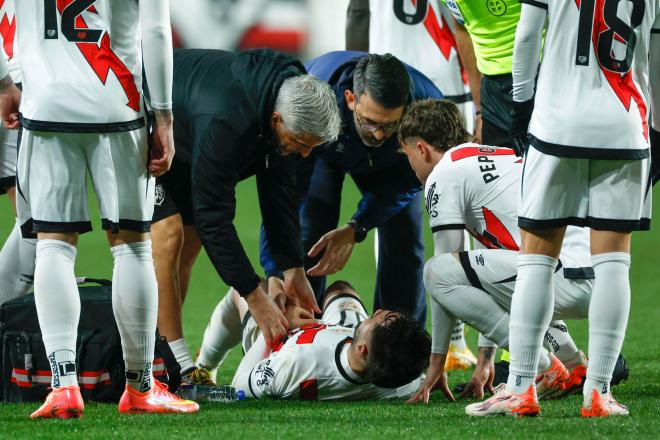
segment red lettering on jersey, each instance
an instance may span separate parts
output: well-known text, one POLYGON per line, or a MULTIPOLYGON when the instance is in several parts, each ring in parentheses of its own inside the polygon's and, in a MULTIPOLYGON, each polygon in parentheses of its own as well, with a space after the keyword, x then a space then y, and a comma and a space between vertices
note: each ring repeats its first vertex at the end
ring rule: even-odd
POLYGON ((452 152, 451 155, 452 163, 466 158, 477 156, 499 156, 514 155, 515 153, 512 149, 501 147, 495 148, 487 146, 475 146, 471 147, 464 147, 459 149, 452 152))
MULTIPOLYGON (((140 111, 140 93, 135 83, 133 75, 123 62, 116 55, 111 48, 110 37, 106 31, 102 37, 99 45, 92 43, 75 43, 78 48, 93 70, 102 83, 105 86, 110 69, 114 72, 128 98, 127 106, 136 111, 140 111)), ((79 29, 87 29, 88 27, 81 14, 76 19, 76 27, 79 29)), ((57 0, 58 11, 60 12, 74 0, 57 0)), ((93 13, 98 13, 91 5, 87 10, 93 13)))
POLYGON ((487 248, 492 249, 506 249, 515 251, 519 251, 519 248, 511 234, 503 223, 497 217, 493 212, 484 207, 482 209, 486 225, 483 235, 474 233, 475 238, 487 248))
MULTIPOLYGON (((649 137, 646 102, 640 92, 635 86, 632 75, 632 69, 622 75, 619 73, 607 69, 601 64, 599 59, 599 64, 601 71, 628 113, 630 109, 631 100, 635 100, 642 122, 643 135, 647 141, 649 137)), ((598 39, 600 34, 609 29, 605 21, 603 12, 605 0, 596 0, 592 36, 592 40, 595 52, 598 52, 598 39)), ((621 42, 625 42, 621 37, 615 34, 615 39, 621 42)), ((580 7, 580 0, 575 0, 578 7, 580 7)))
MULTIPOLYGON (((9 13, 5 10, 0 21, 0 34, 3 40, 3 48, 9 59, 13 58, 13 46, 15 35, 16 25, 16 21, 15 16, 9 18, 9 13)), ((0 12, 5 5, 5 0, 0 0, 0 12)))
POLYGON ((301 400, 311 400, 315 401, 318 400, 318 385, 316 379, 309 379, 300 383, 299 387, 300 397, 301 400))

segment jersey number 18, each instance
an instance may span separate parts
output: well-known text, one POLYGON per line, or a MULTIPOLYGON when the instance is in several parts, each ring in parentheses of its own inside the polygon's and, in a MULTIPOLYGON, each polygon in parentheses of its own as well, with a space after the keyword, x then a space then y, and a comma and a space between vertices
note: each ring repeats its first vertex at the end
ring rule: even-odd
POLYGON ((624 74, 630 70, 636 42, 636 36, 633 30, 641 25, 645 10, 645 0, 576 0, 580 11, 576 55, 576 64, 580 66, 588 66, 590 59, 590 44, 593 37, 594 48, 601 66, 608 70, 624 74), (631 3, 630 24, 623 21, 617 14, 621 1, 631 3), (613 47, 615 39, 619 44, 625 44, 626 48, 625 59, 616 59, 613 55, 613 47))

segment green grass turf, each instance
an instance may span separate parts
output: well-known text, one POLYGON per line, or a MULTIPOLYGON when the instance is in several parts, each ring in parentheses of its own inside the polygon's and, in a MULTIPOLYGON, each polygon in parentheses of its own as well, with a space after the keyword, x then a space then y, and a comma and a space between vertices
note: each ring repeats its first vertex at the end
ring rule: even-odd
MULTIPOLYGON (((625 419, 583 420, 577 416, 582 399, 578 396, 542 404, 542 417, 522 420, 502 419, 471 419, 464 415, 465 400, 450 404, 440 395, 434 395, 430 406, 407 406, 399 402, 328 403, 265 401, 246 402, 229 405, 203 404, 199 414, 184 416, 119 416, 114 405, 88 403, 83 419, 71 421, 30 421, 27 417, 37 404, 0 404, 0 439, 103 438, 224 438, 317 438, 321 439, 374 438, 504 437, 523 438, 570 437, 575 438, 598 437, 658 437, 660 429, 660 351, 658 341, 660 333, 660 306, 657 249, 660 232, 638 234, 634 240, 632 273, 633 300, 627 336, 623 350, 630 364, 631 376, 629 381, 613 390, 617 398, 630 407, 632 416, 625 419)), ((184 315, 186 336, 193 352, 199 347, 206 323, 215 305, 227 290, 203 254, 194 270, 184 315)), ((240 184, 238 191, 237 229, 253 262, 258 265, 257 245, 260 217, 253 180, 240 184)), ((111 257, 101 232, 93 232, 81 237, 76 273, 81 276, 111 277, 111 257)), ((356 247, 348 267, 337 276, 352 281, 367 303, 371 305, 375 270, 373 259, 373 243, 371 235, 368 241, 356 247)), ((6 197, 0 197, 0 239, 4 240, 12 224, 10 207, 6 197)), ((240 359, 240 350, 234 350, 221 369, 220 380, 228 383, 240 359)), ((344 193, 342 220, 347 220, 358 199, 352 183, 344 193)), ((568 322, 578 345, 586 350, 586 322, 568 322)), ((468 373, 454 373, 450 375, 451 386, 468 378, 468 373)), ((473 347, 476 336, 472 330, 468 337, 473 347)))

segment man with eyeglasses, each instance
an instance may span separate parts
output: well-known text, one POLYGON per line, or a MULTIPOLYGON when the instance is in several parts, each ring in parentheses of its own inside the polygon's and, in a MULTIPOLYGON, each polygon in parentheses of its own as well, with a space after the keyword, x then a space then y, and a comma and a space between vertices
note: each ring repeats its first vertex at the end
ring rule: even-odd
MULTIPOLYGON (((378 55, 352 51, 330 52, 305 64, 309 73, 328 82, 335 92, 342 119, 342 130, 337 141, 319 147, 305 162, 310 174, 310 182, 301 210, 301 222, 303 242, 307 254, 305 265, 310 281, 319 301, 324 291, 326 275, 337 273, 346 265, 355 244, 364 241, 369 230, 377 227, 379 234, 378 269, 375 292, 374 309, 380 308, 405 312, 418 321, 425 322, 426 308, 423 281, 424 248, 422 232, 420 185, 404 156, 400 152, 395 133, 406 106, 413 100, 442 97, 441 93, 431 81, 418 71, 406 65, 390 54, 378 55), (342 186, 346 173, 350 175, 362 194, 357 210, 345 224, 339 227, 342 186)), ((279 269, 269 258, 268 252, 263 252, 262 261, 268 275, 277 275, 279 269)))

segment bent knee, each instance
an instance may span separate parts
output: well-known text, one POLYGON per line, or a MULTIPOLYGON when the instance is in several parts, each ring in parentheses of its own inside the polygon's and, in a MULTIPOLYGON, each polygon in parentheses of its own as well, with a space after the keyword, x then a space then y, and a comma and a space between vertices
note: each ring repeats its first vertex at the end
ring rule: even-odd
POLYGON ((184 242, 183 227, 175 222, 168 222, 166 219, 156 223, 152 227, 152 246, 154 258, 163 261, 176 262, 180 257, 184 242))
POLYGON ((454 253, 446 253, 448 254, 437 255, 428 260, 425 264, 424 269, 424 285, 427 291, 431 293, 436 291, 443 292, 449 287, 456 285, 462 273, 462 269, 458 260, 458 254, 454 253))

